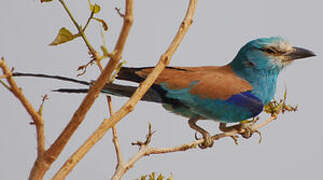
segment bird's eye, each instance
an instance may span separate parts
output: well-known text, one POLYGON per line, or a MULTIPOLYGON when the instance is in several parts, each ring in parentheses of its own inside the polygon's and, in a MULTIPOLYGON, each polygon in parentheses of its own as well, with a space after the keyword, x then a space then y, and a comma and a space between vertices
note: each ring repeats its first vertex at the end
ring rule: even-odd
POLYGON ((276 54, 277 53, 276 50, 275 50, 271 48, 263 48, 262 50, 267 53, 270 54, 276 54))
POLYGON ((256 64, 255 63, 248 60, 245 62, 245 63, 247 67, 254 67, 256 64))

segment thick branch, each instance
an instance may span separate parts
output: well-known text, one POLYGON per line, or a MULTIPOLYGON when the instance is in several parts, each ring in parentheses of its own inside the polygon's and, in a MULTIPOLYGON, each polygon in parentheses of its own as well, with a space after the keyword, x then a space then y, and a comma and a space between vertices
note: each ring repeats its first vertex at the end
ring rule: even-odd
MULTIPOLYGON (((103 71, 98 79, 90 89, 88 94, 83 101, 70 122, 59 137, 54 143, 48 151, 48 157, 47 161, 51 163, 55 160, 60 153, 71 136, 79 125, 83 120, 87 112, 93 103, 95 99, 98 95, 100 91, 105 84, 109 80, 112 73, 121 58, 123 50, 133 22, 133 0, 126 0, 126 12, 122 29, 117 43, 114 50, 115 54, 111 58, 108 64, 103 71)), ((74 161, 67 161, 63 166, 57 173, 53 179, 61 179, 65 177, 79 161, 89 149, 86 148, 86 152, 82 151, 84 154, 81 156, 77 156, 74 161)), ((95 145, 95 141, 96 137, 92 139, 88 139, 87 143, 95 145)))
MULTIPOLYGON (((185 17, 175 37, 167 50, 161 57, 158 64, 156 66, 153 71, 142 84, 141 84, 133 95, 122 108, 115 113, 109 118, 104 120, 97 130, 93 133, 81 147, 67 160, 63 166, 57 173, 53 179, 60 179, 65 177, 74 167, 80 160, 92 147, 98 141, 103 137, 105 133, 124 117, 126 115, 132 111, 134 107, 150 87, 164 68, 168 64, 170 60, 183 38, 188 29, 193 22, 192 18, 196 7, 197 0, 191 0, 185 17)), ((126 12, 124 18, 125 23, 132 23, 133 19, 132 12, 132 0, 127 0, 126 12)), ((126 40, 121 38, 117 43, 116 48, 118 48, 122 41, 126 40)), ((117 49, 115 56, 120 58, 121 56, 117 49)))
MULTIPOLYGON (((90 89, 87 95, 83 100, 79 107, 74 114, 71 120, 60 135, 50 147, 46 152, 43 159, 37 159, 33 168, 30 175, 30 179, 34 179, 34 175, 40 174, 44 175, 47 170, 46 168, 44 173, 39 171, 44 171, 44 168, 36 168, 39 167, 44 166, 48 167, 55 161, 58 156, 62 151, 68 141, 75 131, 84 119, 86 114, 98 96, 102 88, 109 80, 112 74, 122 55, 123 50, 131 27, 133 22, 133 14, 132 10, 133 5, 132 0, 127 0, 126 7, 127 5, 126 16, 124 19, 124 23, 120 35, 114 51, 116 53, 111 58, 109 62, 102 72, 98 79, 90 89)), ((66 6, 62 5, 66 8, 66 6)))

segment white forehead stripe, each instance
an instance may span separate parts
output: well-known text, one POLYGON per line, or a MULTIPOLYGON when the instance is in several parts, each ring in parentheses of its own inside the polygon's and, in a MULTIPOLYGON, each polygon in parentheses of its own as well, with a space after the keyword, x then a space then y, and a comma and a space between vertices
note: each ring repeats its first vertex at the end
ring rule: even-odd
POLYGON ((293 50, 293 48, 289 42, 285 41, 277 41, 273 43, 272 46, 276 47, 278 49, 283 51, 288 52, 293 50))

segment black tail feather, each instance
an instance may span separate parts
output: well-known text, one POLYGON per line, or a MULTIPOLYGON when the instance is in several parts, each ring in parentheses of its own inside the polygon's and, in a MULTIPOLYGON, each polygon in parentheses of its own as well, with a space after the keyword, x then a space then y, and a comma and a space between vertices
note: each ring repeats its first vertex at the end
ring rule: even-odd
MULTIPOLYGON (((102 93, 106 93, 106 94, 118 96, 123 97, 131 97, 136 90, 138 88, 134 86, 130 86, 115 84, 106 84, 102 90, 101 91, 102 93)), ((151 89, 149 89, 146 93, 141 100, 145 101, 161 103, 162 101, 160 94, 158 94, 155 90, 151 89)), ((63 88, 59 89, 53 90, 54 92, 67 93, 87 93, 89 89, 78 89, 66 88, 63 88)))
POLYGON ((151 67, 139 68, 134 68, 126 67, 122 67, 119 72, 116 78, 120 80, 123 80, 135 82, 139 83, 143 81, 145 79, 141 77, 136 74, 136 72, 146 68, 150 68, 151 67))
POLYGON ((86 81, 83 81, 75 79, 62 76, 51 75, 43 74, 27 73, 22 73, 16 72, 11 75, 15 76, 32 77, 39 77, 44 78, 55 79, 71 82, 77 83, 85 85, 90 85, 90 83, 86 81))
MULTIPOLYGON (((136 91, 137 87, 133 86, 129 86, 116 84, 106 84, 101 91, 103 93, 111 94, 111 95, 127 97, 131 97, 134 92, 136 91)), ((64 81, 72 82, 89 86, 92 84, 89 82, 61 76, 43 74, 25 73, 21 73, 17 72, 12 74, 14 75, 12 76, 34 77, 39 77, 43 78, 56 79, 64 81)), ((158 102, 162 102, 161 94, 157 91, 152 88, 150 88, 147 92, 142 99, 143 101, 158 102)), ((63 88, 59 89, 53 90, 54 92, 69 93, 87 93, 89 89, 88 88, 80 89, 76 89, 63 88)), ((128 73, 129 77, 132 78, 138 78, 133 76, 136 74, 134 73, 136 68, 125 68, 128 69, 122 72, 127 73, 128 73)), ((138 82, 140 82, 139 79, 138 82)))
POLYGON ((87 93, 89 89, 74 89, 62 88, 60 89, 52 90, 53 92, 68 93, 87 93))

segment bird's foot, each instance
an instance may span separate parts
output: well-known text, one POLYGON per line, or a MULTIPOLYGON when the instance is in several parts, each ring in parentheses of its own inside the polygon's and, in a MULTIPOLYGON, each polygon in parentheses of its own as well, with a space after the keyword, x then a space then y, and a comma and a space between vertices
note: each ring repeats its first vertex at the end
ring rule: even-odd
MULTIPOLYGON (((208 148, 213 146, 214 141, 213 140, 211 135, 210 137, 210 134, 205 130, 197 125, 196 122, 200 119, 198 118, 192 118, 188 120, 190 127, 200 133, 203 137, 204 141, 200 144, 198 146, 202 149, 208 148)), ((201 139, 200 138, 199 139, 195 133, 195 139, 197 140, 201 139)))
MULTIPOLYGON (((236 130, 241 136, 247 139, 251 137, 254 133, 257 133, 259 135, 260 139, 259 138, 259 143, 261 143, 262 139, 262 137, 261 132, 255 129, 254 130, 254 125, 257 120, 258 119, 254 119, 250 121, 248 121, 248 120, 240 122, 238 125, 228 126, 227 128, 226 123, 220 123, 219 129, 224 132, 231 132, 232 130, 236 130)), ((238 140, 237 142, 238 137, 234 135, 230 137, 232 137, 236 144, 238 144, 238 140)))
MULTIPOLYGON (((203 138, 202 136, 203 140, 204 139, 203 143, 198 145, 201 149, 209 148, 213 146, 214 142, 211 135, 208 133, 202 133, 203 138)), ((197 137, 197 133, 195 133, 195 139, 197 140, 202 139, 197 137)))

